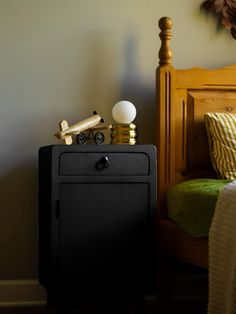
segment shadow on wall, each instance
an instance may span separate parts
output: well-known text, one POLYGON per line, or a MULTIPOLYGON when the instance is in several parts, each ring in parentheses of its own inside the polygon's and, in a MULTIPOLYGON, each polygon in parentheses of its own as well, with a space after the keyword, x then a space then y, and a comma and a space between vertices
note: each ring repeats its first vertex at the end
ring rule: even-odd
POLYGON ((135 106, 137 110, 137 114, 136 118, 134 122, 139 128, 138 132, 139 136, 139 140, 138 140, 140 144, 155 144, 155 121, 156 117, 155 100, 155 69, 153 69, 153 82, 152 87, 143 81, 141 72, 139 71, 139 67, 137 63, 137 42, 133 36, 128 36, 124 49, 124 54, 125 70, 124 77, 122 81, 122 85, 120 99, 127 100, 131 101, 135 106))
MULTIPOLYGON (((114 123, 111 112, 114 104, 121 100, 127 100, 133 102, 137 110, 137 115, 134 123, 138 125, 139 129, 139 143, 155 143, 155 132, 154 127, 155 115, 155 69, 153 69, 153 82, 152 86, 144 82, 143 76, 139 68, 137 58, 137 53, 138 49, 135 35, 131 34, 127 36, 127 40, 123 44, 123 50, 113 47, 117 47, 110 33, 101 33, 97 32, 88 37, 85 41, 87 70, 83 80, 83 84, 84 102, 89 105, 83 108, 87 110, 87 116, 92 110, 96 110, 104 119, 106 124, 114 123)), ((106 137, 106 143, 110 141, 110 133, 108 130, 105 135, 106 137)))
POLYGON ((109 32, 106 33, 98 32, 93 33, 87 38, 85 43, 87 68, 83 81, 84 100, 87 105, 86 110, 89 111, 85 114, 89 114, 95 109, 104 119, 106 124, 111 124, 111 110, 114 103, 114 99, 117 99, 118 89, 117 83, 115 78, 118 74, 118 69, 117 52, 114 48, 114 40, 109 32))
POLYGON ((37 278, 37 227, 37 210, 36 206, 37 202, 37 197, 36 193, 37 189, 36 166, 31 163, 22 163, 16 166, 4 174, 0 179, 1 200, 0 213, 0 245, 1 257, 0 280, 15 279, 28 279, 37 278))

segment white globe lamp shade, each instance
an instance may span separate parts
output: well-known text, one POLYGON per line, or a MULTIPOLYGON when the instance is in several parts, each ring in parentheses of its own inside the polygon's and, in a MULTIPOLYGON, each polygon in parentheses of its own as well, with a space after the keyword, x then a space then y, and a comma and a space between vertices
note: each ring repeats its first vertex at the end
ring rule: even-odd
POLYGON ((131 102, 127 101, 118 101, 113 107, 112 111, 112 115, 114 119, 117 123, 124 124, 129 124, 135 119, 136 115, 136 109, 134 105, 131 102))

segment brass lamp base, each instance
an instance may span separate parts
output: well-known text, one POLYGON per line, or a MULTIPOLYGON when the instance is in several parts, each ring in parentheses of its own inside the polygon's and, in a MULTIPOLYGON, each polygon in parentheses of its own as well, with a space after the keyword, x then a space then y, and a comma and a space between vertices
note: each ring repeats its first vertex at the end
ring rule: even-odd
POLYGON ((111 144, 126 144, 133 145, 137 144, 137 126, 132 123, 130 124, 115 124, 111 125, 111 135, 110 133, 111 139, 111 144))

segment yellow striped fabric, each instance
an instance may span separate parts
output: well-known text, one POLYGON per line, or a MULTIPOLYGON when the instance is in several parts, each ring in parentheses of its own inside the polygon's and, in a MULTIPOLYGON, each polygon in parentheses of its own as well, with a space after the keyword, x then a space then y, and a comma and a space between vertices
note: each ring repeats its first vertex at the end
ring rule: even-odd
POLYGON ((208 113, 204 115, 205 121, 205 125, 207 130, 209 146, 211 158, 213 166, 217 173, 218 177, 225 179, 229 179, 236 180, 236 114, 228 113, 208 113))

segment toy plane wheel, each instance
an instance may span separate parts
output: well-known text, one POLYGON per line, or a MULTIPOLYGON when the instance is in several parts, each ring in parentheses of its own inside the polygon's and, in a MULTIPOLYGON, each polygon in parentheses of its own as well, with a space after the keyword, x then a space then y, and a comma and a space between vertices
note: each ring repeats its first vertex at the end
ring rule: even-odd
POLYGON ((101 132, 97 132, 94 137, 94 140, 97 145, 98 143, 98 145, 103 143, 104 142, 104 138, 105 138, 103 133, 101 132))
POLYGON ((76 140, 79 145, 81 145, 85 144, 85 143, 87 139, 85 135, 86 134, 81 133, 76 136, 76 140))

